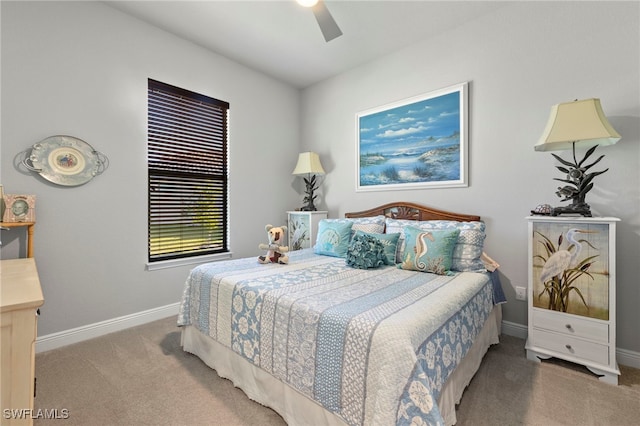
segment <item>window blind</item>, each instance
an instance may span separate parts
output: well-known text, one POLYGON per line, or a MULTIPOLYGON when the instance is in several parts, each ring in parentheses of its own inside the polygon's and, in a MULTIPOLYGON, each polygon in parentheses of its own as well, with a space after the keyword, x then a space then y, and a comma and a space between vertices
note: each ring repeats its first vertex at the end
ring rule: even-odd
POLYGON ((148 246, 149 262, 224 252, 228 252, 228 210, 227 206, 228 196, 227 132, 229 103, 150 79, 148 83, 148 246))

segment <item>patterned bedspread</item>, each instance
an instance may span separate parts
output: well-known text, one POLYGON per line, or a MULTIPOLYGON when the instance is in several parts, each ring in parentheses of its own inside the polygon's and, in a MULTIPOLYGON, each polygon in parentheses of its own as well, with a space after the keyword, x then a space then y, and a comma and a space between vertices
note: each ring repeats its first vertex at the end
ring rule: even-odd
POLYGON ((466 273, 444 276, 398 269, 391 266, 373 270, 362 270, 348 267, 343 259, 313 254, 312 248, 291 253, 289 265, 260 264, 253 258, 211 263, 194 268, 187 279, 177 325, 192 325, 254 364, 341 417, 350 425, 379 424, 390 425, 421 424, 435 425, 443 423, 436 402, 446 380, 466 353, 494 305, 492 284, 488 274, 466 273))

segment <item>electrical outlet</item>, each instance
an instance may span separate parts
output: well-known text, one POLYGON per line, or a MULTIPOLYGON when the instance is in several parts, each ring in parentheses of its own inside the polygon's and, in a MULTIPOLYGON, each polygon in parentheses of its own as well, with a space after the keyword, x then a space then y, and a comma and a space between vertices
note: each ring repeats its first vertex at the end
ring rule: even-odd
POLYGON ((527 288, 525 287, 515 287, 516 295, 516 300, 526 301, 526 292, 527 288))

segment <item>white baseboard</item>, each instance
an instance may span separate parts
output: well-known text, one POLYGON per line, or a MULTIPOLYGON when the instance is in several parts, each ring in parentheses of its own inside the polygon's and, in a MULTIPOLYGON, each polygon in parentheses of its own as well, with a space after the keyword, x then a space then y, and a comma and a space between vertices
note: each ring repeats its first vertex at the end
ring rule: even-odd
POLYGON ((616 353, 616 357, 619 364, 635 368, 640 369, 640 353, 624 349, 617 348, 616 353))
POLYGON ((501 328, 502 333, 511 336, 520 338, 526 340, 528 332, 528 327, 517 323, 502 320, 502 325, 502 330, 501 328))
MULTIPOLYGON (((43 352, 87 340, 107 334, 179 314, 180 303, 172 304, 92 324, 39 337, 36 341, 36 353, 43 352)), ((640 369, 640 353, 618 348, 616 352, 618 363, 624 365, 640 369)), ((502 321, 502 333, 526 340, 528 332, 527 326, 509 321, 502 321)))
POLYGON ((180 303, 168 305, 96 323, 38 337, 36 340, 36 353, 43 352, 87 340, 121 330, 169 317, 174 315, 178 316, 180 303))
MULTIPOLYGON (((619 364, 640 369, 640 353, 624 349, 618 348, 616 350, 616 357, 619 364)), ((502 333, 511 336, 521 338, 527 340, 528 330, 527 326, 507 321, 502 321, 502 333)))

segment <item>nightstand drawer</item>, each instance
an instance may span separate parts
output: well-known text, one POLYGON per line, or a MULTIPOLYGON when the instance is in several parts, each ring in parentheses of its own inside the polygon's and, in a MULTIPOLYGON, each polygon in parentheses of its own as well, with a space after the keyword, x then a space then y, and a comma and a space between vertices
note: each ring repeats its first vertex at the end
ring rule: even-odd
POLYGON ((592 320, 579 318, 575 316, 552 311, 533 309, 533 327, 552 331, 564 334, 568 336, 579 337, 606 344, 609 344, 609 324, 597 322, 592 320))
POLYGON ((556 352, 562 355, 576 357, 586 360, 605 365, 609 365, 609 349, 607 345, 590 342, 560 334, 534 329, 533 332, 533 345, 556 352))

